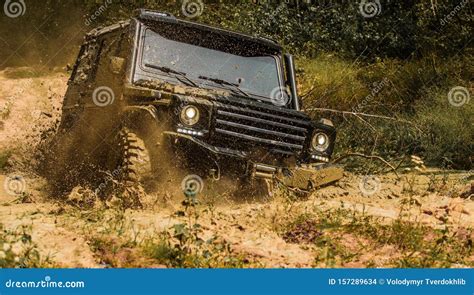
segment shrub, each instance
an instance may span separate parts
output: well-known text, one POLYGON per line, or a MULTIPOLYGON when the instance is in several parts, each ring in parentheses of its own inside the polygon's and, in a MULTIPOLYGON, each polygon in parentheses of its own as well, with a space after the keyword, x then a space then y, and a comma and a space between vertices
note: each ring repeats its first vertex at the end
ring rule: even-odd
POLYGON ((472 61, 466 56, 455 57, 447 59, 437 58, 427 58, 402 61, 395 59, 382 59, 374 63, 363 63, 355 67, 350 60, 342 59, 326 54, 311 60, 299 59, 301 92, 304 96, 304 107, 313 118, 328 117, 334 121, 338 130, 338 138, 337 153, 344 153, 349 151, 376 154, 390 158, 399 158, 405 155, 417 154, 425 158, 427 162, 432 165, 462 169, 473 169, 473 129, 472 118, 474 114, 472 103, 467 103, 461 107, 455 107, 449 104, 448 93, 454 86, 461 86, 472 90, 472 61), (332 109, 338 111, 361 113, 382 116, 388 118, 369 117, 334 112, 318 111, 317 108, 332 109))

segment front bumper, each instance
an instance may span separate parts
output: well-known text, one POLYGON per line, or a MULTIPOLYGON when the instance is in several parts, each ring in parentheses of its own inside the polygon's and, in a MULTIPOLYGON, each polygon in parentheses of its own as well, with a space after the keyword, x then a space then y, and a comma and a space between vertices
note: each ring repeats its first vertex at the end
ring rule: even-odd
POLYGON ((296 188, 306 191, 310 191, 330 184, 342 179, 343 175, 343 169, 339 166, 325 164, 323 165, 315 166, 306 168, 304 167, 297 167, 290 170, 290 175, 284 176, 281 180, 283 184, 289 187, 296 188))
POLYGON ((299 166, 291 167, 279 167, 256 162, 249 159, 245 152, 226 148, 216 147, 190 135, 167 131, 163 134, 176 143, 183 142, 188 149, 198 150, 201 156, 203 151, 210 157, 216 165, 219 175, 223 172, 220 163, 225 163, 226 167, 235 166, 241 167, 239 174, 244 177, 270 179, 277 180, 289 187, 306 191, 310 191, 337 181, 343 177, 343 170, 341 167, 328 164, 299 166), (231 165, 230 161, 238 164, 236 165, 231 165))

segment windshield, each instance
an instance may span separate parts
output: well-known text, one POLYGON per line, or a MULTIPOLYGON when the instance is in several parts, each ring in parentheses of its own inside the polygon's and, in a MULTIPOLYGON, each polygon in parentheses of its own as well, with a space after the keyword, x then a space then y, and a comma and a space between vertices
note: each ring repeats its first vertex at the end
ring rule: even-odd
POLYGON ((234 84, 246 93, 252 94, 269 98, 273 90, 280 87, 278 65, 276 58, 270 55, 264 56, 243 56, 201 46, 168 39, 148 28, 144 35, 142 61, 142 65, 148 71, 154 71, 158 74, 163 74, 163 71, 156 71, 157 68, 166 68, 186 74, 186 77, 193 80, 199 84, 203 84, 215 86, 223 86, 206 79, 202 79, 203 77, 222 80, 234 84))

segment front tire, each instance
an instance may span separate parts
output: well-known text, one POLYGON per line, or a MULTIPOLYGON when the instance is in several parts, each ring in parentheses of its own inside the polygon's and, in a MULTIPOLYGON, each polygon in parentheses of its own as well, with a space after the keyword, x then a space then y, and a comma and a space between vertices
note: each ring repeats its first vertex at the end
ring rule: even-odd
POLYGON ((140 137, 138 133, 124 126, 118 133, 115 138, 112 148, 109 152, 107 162, 108 177, 113 179, 111 182, 113 185, 111 189, 109 185, 108 193, 112 195, 119 195, 125 207, 142 207, 141 200, 149 183, 154 180, 154 172, 150 147, 146 145, 145 140, 140 137))
POLYGON ((121 160, 120 164, 122 177, 121 181, 128 182, 145 184, 146 181, 153 176, 152 170, 151 155, 143 139, 138 136, 138 134, 127 128, 123 128, 120 132, 119 137, 119 145, 121 160))

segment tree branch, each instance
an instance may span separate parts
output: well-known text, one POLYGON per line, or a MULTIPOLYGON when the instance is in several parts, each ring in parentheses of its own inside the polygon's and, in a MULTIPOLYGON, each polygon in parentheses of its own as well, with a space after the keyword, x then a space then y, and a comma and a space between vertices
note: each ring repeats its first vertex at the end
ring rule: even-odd
POLYGON ((327 112, 338 113, 344 115, 352 115, 358 117, 367 117, 383 119, 399 122, 411 125, 413 126, 421 132, 422 132, 414 123, 409 121, 392 117, 379 115, 362 113, 357 112, 343 111, 331 109, 323 108, 307 108, 309 109, 304 109, 304 111, 318 111, 327 112))
POLYGON ((373 159, 378 160, 388 166, 396 175, 399 179, 399 176, 397 172, 395 167, 387 161, 381 157, 380 156, 368 155, 363 154, 359 153, 347 153, 349 154, 345 154, 333 161, 333 163, 337 163, 344 159, 345 159, 349 157, 360 157, 368 159, 373 159))

